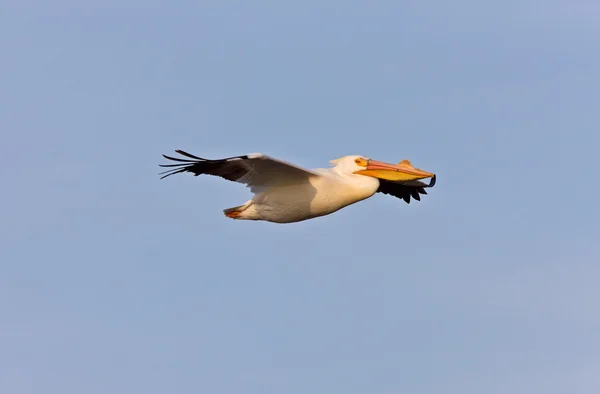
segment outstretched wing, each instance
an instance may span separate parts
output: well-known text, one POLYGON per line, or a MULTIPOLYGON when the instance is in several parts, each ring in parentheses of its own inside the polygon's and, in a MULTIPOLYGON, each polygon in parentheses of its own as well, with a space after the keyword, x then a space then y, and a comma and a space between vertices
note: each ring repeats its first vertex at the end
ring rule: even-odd
POLYGON ((163 178, 179 173, 190 172, 197 176, 202 174, 218 176, 228 180, 245 184, 252 187, 261 187, 290 185, 305 182, 311 177, 318 177, 316 173, 259 153, 245 155, 215 160, 201 158, 180 150, 175 151, 188 159, 169 157, 171 156, 163 155, 167 159, 178 162, 178 164, 164 164, 160 167, 172 167, 161 174, 163 178))
POLYGON ((434 186, 436 182, 436 176, 434 175, 431 179, 429 184, 417 180, 411 181, 394 182, 390 181, 380 180, 380 185, 377 192, 391 195, 395 197, 404 199, 405 203, 410 203, 410 199, 411 197, 420 202, 420 194, 427 194, 425 188, 430 188, 434 186))

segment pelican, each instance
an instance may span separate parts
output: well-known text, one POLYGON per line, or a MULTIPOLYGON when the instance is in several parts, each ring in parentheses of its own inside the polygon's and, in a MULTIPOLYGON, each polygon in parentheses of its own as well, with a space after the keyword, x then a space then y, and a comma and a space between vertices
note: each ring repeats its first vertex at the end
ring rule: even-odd
POLYGON ((420 194, 427 194, 425 189, 435 185, 436 175, 413 167, 410 161, 404 160, 395 165, 373 160, 367 157, 359 155, 346 156, 330 161, 333 167, 307 170, 261 153, 256 153, 214 160, 198 157, 181 150, 175 150, 184 158, 179 158, 162 155, 176 164, 160 164, 171 169, 160 173, 162 179, 175 174, 189 172, 197 176, 201 174, 211 175, 247 185, 254 196, 242 205, 223 210, 226 217, 239 220, 259 220, 277 223, 293 223, 331 214, 345 207, 368 198, 377 193, 381 193, 404 199, 409 204, 411 197, 420 202, 420 194), (418 180, 431 177, 429 185, 418 180))

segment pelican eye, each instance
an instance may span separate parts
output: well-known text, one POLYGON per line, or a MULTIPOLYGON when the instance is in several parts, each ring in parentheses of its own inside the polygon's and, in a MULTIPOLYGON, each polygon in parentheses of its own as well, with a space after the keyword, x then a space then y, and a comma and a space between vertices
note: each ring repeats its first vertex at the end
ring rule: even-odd
POLYGON ((360 166, 362 167, 366 167, 367 165, 367 163, 365 159, 361 158, 357 158, 356 160, 355 158, 355 163, 360 166))

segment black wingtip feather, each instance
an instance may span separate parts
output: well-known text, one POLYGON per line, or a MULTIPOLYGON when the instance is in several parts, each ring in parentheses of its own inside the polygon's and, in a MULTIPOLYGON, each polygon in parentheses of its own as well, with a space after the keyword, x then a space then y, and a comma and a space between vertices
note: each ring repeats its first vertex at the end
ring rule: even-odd
POLYGON ((190 170, 190 167, 192 167, 199 162, 206 161, 205 159, 199 158, 186 152, 179 150, 174 151, 193 160, 177 158, 173 157, 163 154, 162 156, 167 159, 172 161, 179 162, 176 164, 159 164, 160 167, 166 167, 170 169, 160 173, 157 175, 164 175, 159 179, 163 179, 169 176, 176 174, 185 172, 190 170), (175 168, 171 168, 169 167, 177 167, 175 168))
MULTIPOLYGON (((190 172, 197 176, 201 174, 206 174, 217 175, 229 180, 236 180, 245 174, 241 174, 234 177, 232 174, 236 171, 240 171, 232 169, 229 172, 215 173, 210 172, 220 165, 231 160, 248 159, 248 155, 237 156, 214 160, 202 158, 191 154, 182 150, 177 149, 175 152, 190 159, 185 159, 173 157, 163 154, 162 156, 167 159, 179 163, 177 164, 159 164, 160 167, 175 167, 159 174, 160 175, 166 174, 160 178, 162 179, 173 174, 186 172, 190 172)), ((247 171, 245 167, 243 171, 247 171)))
POLYGON ((190 160, 178 158, 176 158, 163 154, 162 156, 167 159, 174 161, 182 162, 187 163, 193 163, 197 161, 195 160, 190 160))
POLYGON ((193 159, 202 161, 206 161, 206 159, 198 157, 182 150, 176 150, 174 151, 182 155, 193 159))

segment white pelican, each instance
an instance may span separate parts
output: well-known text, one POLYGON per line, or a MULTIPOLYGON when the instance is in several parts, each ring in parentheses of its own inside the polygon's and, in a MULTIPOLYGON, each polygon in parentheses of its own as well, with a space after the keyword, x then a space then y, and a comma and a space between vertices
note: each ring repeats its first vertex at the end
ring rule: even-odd
POLYGON ((179 162, 178 164, 164 164, 160 167, 174 167, 162 173, 161 179, 177 173, 190 172, 196 176, 203 174, 218 176, 228 180, 246 184, 255 195, 243 205, 223 210, 228 218, 248 220, 260 220, 278 223, 292 223, 327 215, 347 206, 370 197, 378 192, 401 198, 410 203, 411 196, 416 200, 420 200, 420 194, 427 194, 425 188, 434 186, 436 179, 435 174, 414 168, 409 160, 404 160, 396 165, 381 162, 357 155, 347 156, 331 161, 334 167, 307 170, 260 153, 251 154, 215 160, 204 159, 180 150, 175 151, 187 158, 176 158, 164 155, 167 159, 179 162), (426 178, 431 178, 429 185, 418 180, 426 178))

